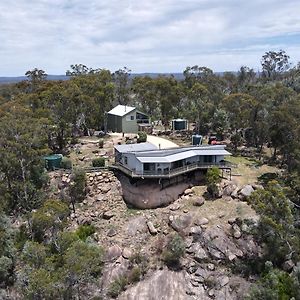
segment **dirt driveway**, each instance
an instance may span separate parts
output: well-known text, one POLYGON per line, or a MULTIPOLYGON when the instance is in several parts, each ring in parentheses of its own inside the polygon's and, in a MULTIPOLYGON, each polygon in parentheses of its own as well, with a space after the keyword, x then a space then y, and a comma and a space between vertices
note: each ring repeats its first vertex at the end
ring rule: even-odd
POLYGON ((151 143, 158 147, 159 148, 164 149, 169 148, 178 147, 178 145, 171 141, 164 138, 159 137, 150 135, 148 135, 147 138, 147 142, 151 143))

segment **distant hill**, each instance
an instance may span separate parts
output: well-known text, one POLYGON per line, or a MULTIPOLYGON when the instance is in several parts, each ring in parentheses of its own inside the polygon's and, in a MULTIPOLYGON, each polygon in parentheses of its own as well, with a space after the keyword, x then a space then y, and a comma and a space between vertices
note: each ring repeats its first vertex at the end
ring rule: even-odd
MULTIPOLYGON (((16 77, 0 77, 0 83, 15 83, 20 82, 24 80, 27 80, 27 77, 25 76, 18 76, 16 77)), ((68 80, 69 78, 68 76, 64 75, 48 75, 47 78, 47 80, 68 80)))
MULTIPOLYGON (((146 76, 148 76, 152 78, 156 78, 159 76, 172 76, 172 75, 178 80, 183 80, 184 78, 183 73, 133 73, 129 76, 132 78, 146 76)), ((0 84, 16 83, 24 80, 28 80, 26 76, 18 76, 16 77, 0 77, 0 84)), ((64 75, 48 75, 46 80, 67 80, 71 77, 64 75)), ((220 75, 221 75, 225 72, 215 72, 215 74, 220 75)), ((231 73, 235 73, 237 72, 233 72, 231 73)))

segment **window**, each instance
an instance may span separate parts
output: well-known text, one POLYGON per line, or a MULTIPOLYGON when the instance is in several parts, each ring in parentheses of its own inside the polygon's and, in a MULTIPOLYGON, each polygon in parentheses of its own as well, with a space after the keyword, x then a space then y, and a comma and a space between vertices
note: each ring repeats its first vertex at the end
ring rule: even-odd
POLYGON ((134 121, 135 120, 135 116, 133 115, 127 115, 126 117, 126 121, 134 121))
POLYGON ((128 162, 128 159, 125 155, 124 160, 124 162, 127 166, 128 162))

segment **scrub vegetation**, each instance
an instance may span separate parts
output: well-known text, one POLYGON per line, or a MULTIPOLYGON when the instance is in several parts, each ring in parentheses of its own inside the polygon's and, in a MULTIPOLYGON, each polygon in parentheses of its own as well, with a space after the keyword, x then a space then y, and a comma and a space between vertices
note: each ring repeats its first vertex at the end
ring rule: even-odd
MULTIPOLYGON (((160 120, 163 128, 168 129, 170 120, 174 118, 186 118, 193 126, 193 132, 207 136, 214 135, 228 145, 228 149, 236 155, 229 159, 239 165, 235 172, 241 183, 254 182, 264 173, 274 174, 280 168, 280 175, 261 177, 262 189, 256 189, 248 200, 253 209, 260 217, 256 225, 249 229, 259 245, 264 249, 262 256, 248 263, 244 261, 239 267, 239 275, 253 281, 246 299, 300 299, 300 228, 300 64, 292 66, 286 53, 282 51, 268 52, 262 57, 262 70, 258 73, 244 65, 236 73, 225 72, 221 76, 206 67, 194 65, 183 70, 184 79, 180 81, 171 76, 139 76, 132 78, 127 68, 113 72, 103 69, 94 69, 74 64, 66 74, 70 76, 68 81, 48 81, 45 71, 37 69, 26 71, 27 80, 14 84, 0 85, 0 283, 1 293, 9 292, 11 299, 92 299, 88 293, 92 285, 98 290, 107 258, 106 251, 102 245, 104 238, 97 238, 97 228, 92 224, 82 224, 76 228, 71 226, 71 216, 76 213, 75 206, 89 200, 87 184, 88 178, 83 170, 73 168, 73 158, 80 137, 92 135, 96 131, 104 134, 106 112, 118 104, 133 105, 148 114, 154 120, 160 120), (42 157, 54 153, 65 155, 61 166, 71 174, 65 181, 70 185, 66 193, 50 193, 51 185, 42 157), (286 267, 288 261, 291 267, 286 267)), ((179 270, 184 268, 185 245, 184 238, 177 234, 168 236, 157 258, 142 256, 131 260, 127 273, 115 279, 109 287, 107 295, 115 298, 129 286, 144 278, 151 264, 152 270, 164 263, 171 269, 179 270)), ((95 141, 94 157, 89 160, 89 167, 105 167, 107 136, 95 141)), ((219 170, 213 169, 207 173, 207 184, 214 190, 221 180, 219 170)), ((145 142, 147 135, 141 132, 138 136, 138 142, 145 142)), ((114 216, 102 211, 101 215, 108 220, 114 216)), ((224 200, 216 200, 220 207, 226 207, 224 200)), ((115 231, 112 225, 108 234, 114 237, 115 231)), ((108 192, 102 186, 98 192, 108 192)), ((213 201, 208 205, 213 212, 213 201)), ((130 215, 141 215, 135 212, 130 215)))

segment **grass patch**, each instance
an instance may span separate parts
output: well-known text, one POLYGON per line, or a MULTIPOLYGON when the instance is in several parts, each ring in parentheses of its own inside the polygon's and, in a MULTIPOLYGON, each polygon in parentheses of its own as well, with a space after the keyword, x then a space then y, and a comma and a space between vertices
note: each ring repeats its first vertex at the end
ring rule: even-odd
POLYGON ((243 157, 241 156, 230 156, 232 157, 227 157, 226 160, 232 163, 237 165, 237 167, 232 169, 233 178, 237 183, 239 185, 251 184, 257 182, 259 177, 263 174, 266 173, 276 173, 279 171, 276 167, 263 164, 259 161, 255 159, 243 157))

